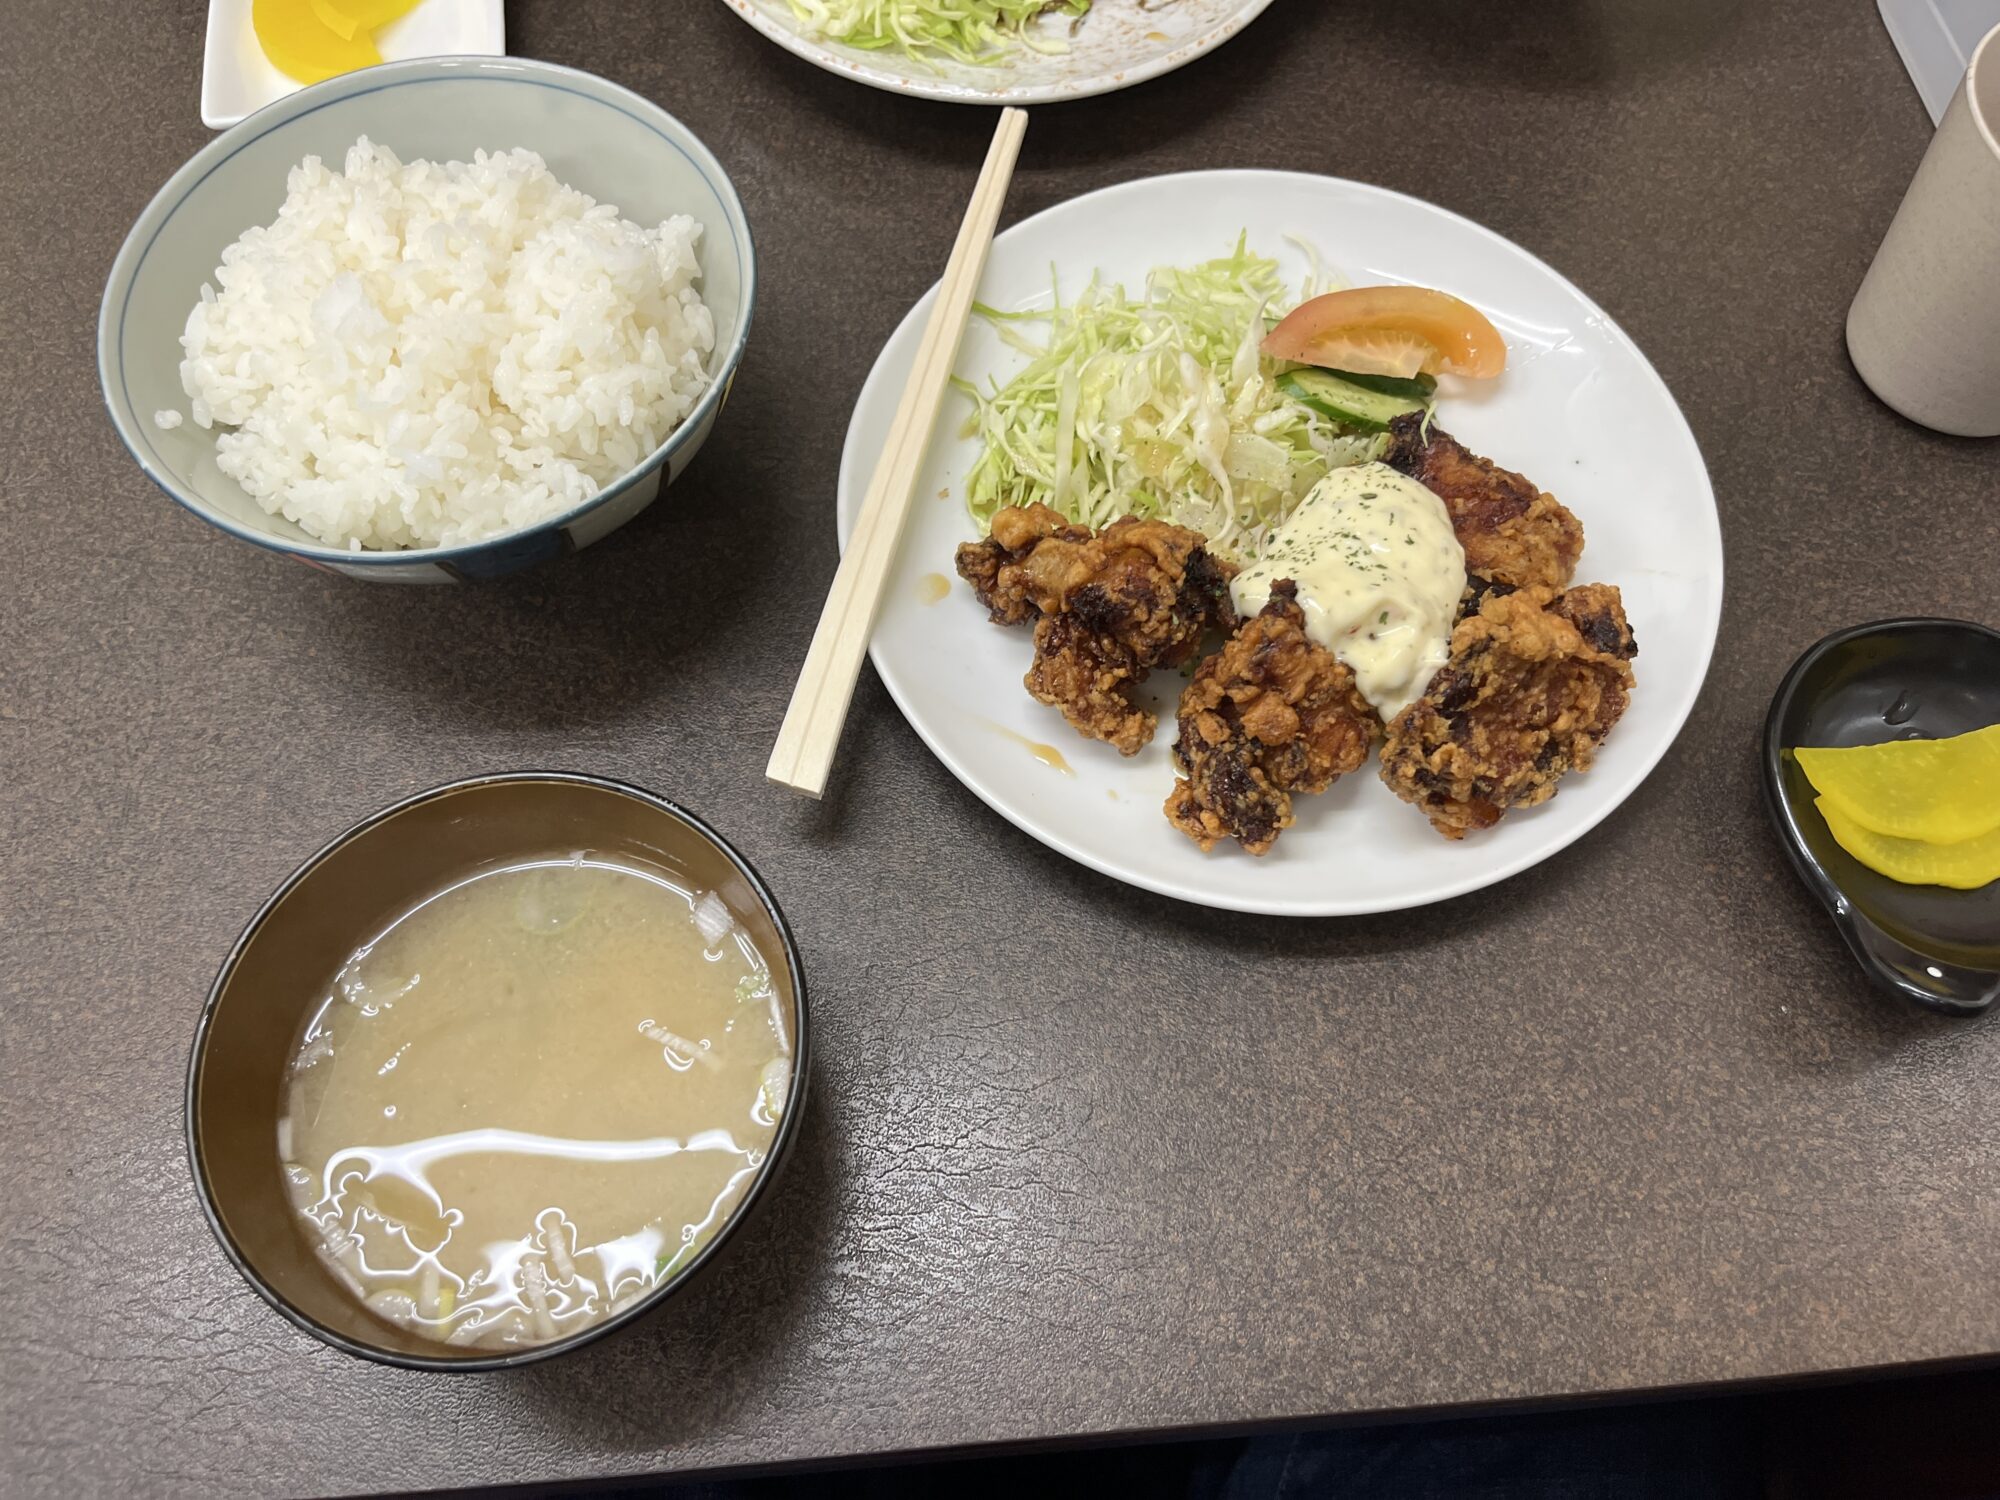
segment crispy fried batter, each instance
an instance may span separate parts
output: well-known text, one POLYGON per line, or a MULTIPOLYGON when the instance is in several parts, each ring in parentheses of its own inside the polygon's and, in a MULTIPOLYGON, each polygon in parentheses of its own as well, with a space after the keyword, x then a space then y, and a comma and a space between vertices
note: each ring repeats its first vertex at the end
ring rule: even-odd
POLYGON ((1147 673, 1132 651, 1115 638, 1089 630, 1076 614, 1062 613, 1044 616, 1035 624, 1033 660, 1024 683, 1035 700, 1059 708, 1069 723, 1085 735, 1111 744, 1123 755, 1134 755, 1153 737, 1155 715, 1134 705, 1130 691, 1147 673))
POLYGON ((1078 731, 1133 755, 1151 738, 1155 716, 1132 703, 1131 690, 1154 667, 1179 665, 1192 655, 1210 624, 1234 624, 1226 585, 1234 569, 1209 554, 1201 534, 1157 520, 1123 517, 1095 535, 1072 525, 1045 505, 999 510, 986 540, 958 548, 956 567, 998 624, 1036 622, 1034 660, 1024 683, 1037 700, 1058 708, 1078 731))
POLYGON ((1622 608, 1622 597, 1615 585, 1587 584, 1568 589, 1548 605, 1549 610, 1575 626, 1585 643, 1599 652, 1628 662, 1637 655, 1636 640, 1622 608))
POLYGON ((1617 588, 1593 583, 1556 596, 1546 589, 1487 595, 1453 630, 1450 658, 1421 697, 1390 722, 1382 755, 1382 778, 1397 795, 1419 807, 1439 832, 1451 840, 1493 825, 1508 807, 1537 805, 1553 796, 1564 773, 1589 769, 1600 743, 1625 710, 1634 679, 1628 662, 1637 652, 1617 588))
POLYGON ((1472 453, 1435 425, 1425 427, 1424 414, 1414 413, 1392 420, 1388 464, 1425 485, 1442 499, 1466 556, 1467 571, 1476 577, 1518 588, 1562 589, 1569 584, 1585 543, 1579 520, 1552 495, 1539 491, 1525 478, 1472 453))
POLYGON ((1350 668, 1307 637, 1293 581, 1276 582, 1265 610, 1242 625, 1221 650, 1202 662, 1180 702, 1175 759, 1182 774, 1164 806, 1168 819, 1207 851, 1223 838, 1235 837, 1248 852, 1262 855, 1293 820, 1292 795, 1324 791, 1337 777, 1362 765, 1380 721, 1358 691, 1350 668))
POLYGON ((987 539, 958 546, 955 559, 956 569, 997 624, 1024 624, 1043 613, 1040 604, 1030 595, 1033 581, 1024 566, 1041 541, 1051 538, 1073 543, 1088 541, 1090 532, 1072 525, 1051 508, 1038 504, 1026 507, 1006 507, 995 514, 987 539))

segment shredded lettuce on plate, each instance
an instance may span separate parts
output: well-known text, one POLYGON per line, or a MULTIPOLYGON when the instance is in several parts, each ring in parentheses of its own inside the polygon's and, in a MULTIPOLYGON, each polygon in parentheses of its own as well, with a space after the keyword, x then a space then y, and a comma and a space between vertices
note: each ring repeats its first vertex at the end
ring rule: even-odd
POLYGON ((1016 43, 1041 52, 1063 52, 1067 47, 1059 39, 1037 35, 1030 24, 1046 11, 1080 17, 1090 9, 1090 0, 788 0, 795 15, 812 30, 844 45, 867 50, 895 49, 913 57, 939 55, 964 63, 984 63, 1016 43))
MULTIPOLYGON (((965 484, 965 503, 983 533, 1000 507, 1043 502, 1077 523, 1096 528, 1124 515, 1154 516, 1201 531, 1215 550, 1239 562, 1257 557, 1267 537, 1330 469, 1378 457, 1381 437, 1352 435, 1277 389, 1277 366, 1259 353, 1268 323, 1295 304, 1274 260, 1249 251, 1242 237, 1231 254, 1191 267, 1152 270, 1138 299, 1094 277, 1069 304, 1057 293, 1053 310, 1011 314, 979 307, 1005 341, 1031 358, 1026 368, 986 392, 956 379, 976 405, 965 431, 982 439, 983 449, 965 484), (1021 325, 1046 322, 1045 338, 1029 338, 1021 325)), ((1300 295, 1313 295, 1316 270, 1300 295)))

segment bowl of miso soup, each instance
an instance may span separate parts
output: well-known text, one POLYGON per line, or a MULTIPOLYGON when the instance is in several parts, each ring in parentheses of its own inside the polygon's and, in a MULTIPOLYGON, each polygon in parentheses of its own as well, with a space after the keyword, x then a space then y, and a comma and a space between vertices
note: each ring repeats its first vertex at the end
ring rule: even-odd
POLYGON ((775 899, 750 865, 704 822, 666 800, 622 783, 558 772, 468 779, 421 794, 373 816, 320 851, 279 889, 240 937, 213 986, 196 1035, 187 1090, 188 1143, 199 1199, 223 1249, 255 1289, 289 1320, 344 1351, 405 1367, 478 1371, 545 1358, 598 1338, 654 1309, 716 1255, 768 1189, 797 1129, 808 1060, 806 993, 796 948, 775 899))

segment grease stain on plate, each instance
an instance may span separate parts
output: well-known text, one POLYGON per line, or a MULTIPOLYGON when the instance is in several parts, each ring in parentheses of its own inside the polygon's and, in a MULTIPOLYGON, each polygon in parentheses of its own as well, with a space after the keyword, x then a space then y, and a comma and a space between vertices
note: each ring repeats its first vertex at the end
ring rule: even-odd
POLYGON ((1033 757, 1042 764, 1073 778, 1077 775, 1060 750, 1051 744, 1035 741, 1013 730, 990 720, 981 720, 998 734, 1025 747, 1033 757))

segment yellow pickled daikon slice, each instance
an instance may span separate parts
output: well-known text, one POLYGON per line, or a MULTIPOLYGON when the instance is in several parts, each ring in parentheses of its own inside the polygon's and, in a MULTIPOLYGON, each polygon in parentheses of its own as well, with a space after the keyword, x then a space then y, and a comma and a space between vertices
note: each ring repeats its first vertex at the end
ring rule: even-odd
POLYGON ((274 66, 299 83, 310 84, 383 61, 370 38, 365 33, 345 38, 321 22, 307 0, 252 0, 252 25, 260 46, 274 66))
POLYGON ((1869 832, 1893 838, 1949 844, 1977 838, 2000 827, 2000 723, 1980 730, 1944 739, 1898 741, 1865 747, 1796 749, 1798 763, 1817 792, 1851 824, 1869 832))
POLYGON ((309 0, 311 8, 320 21, 344 39, 352 39, 358 35, 364 36, 413 10, 420 0, 309 0))
POLYGON ((2000 826, 1980 836, 1948 844, 1890 837, 1865 829, 1847 819, 1825 796, 1815 802, 1835 840, 1860 863, 1900 883, 1943 886, 1958 889, 1976 889, 2000 879, 2000 826))

